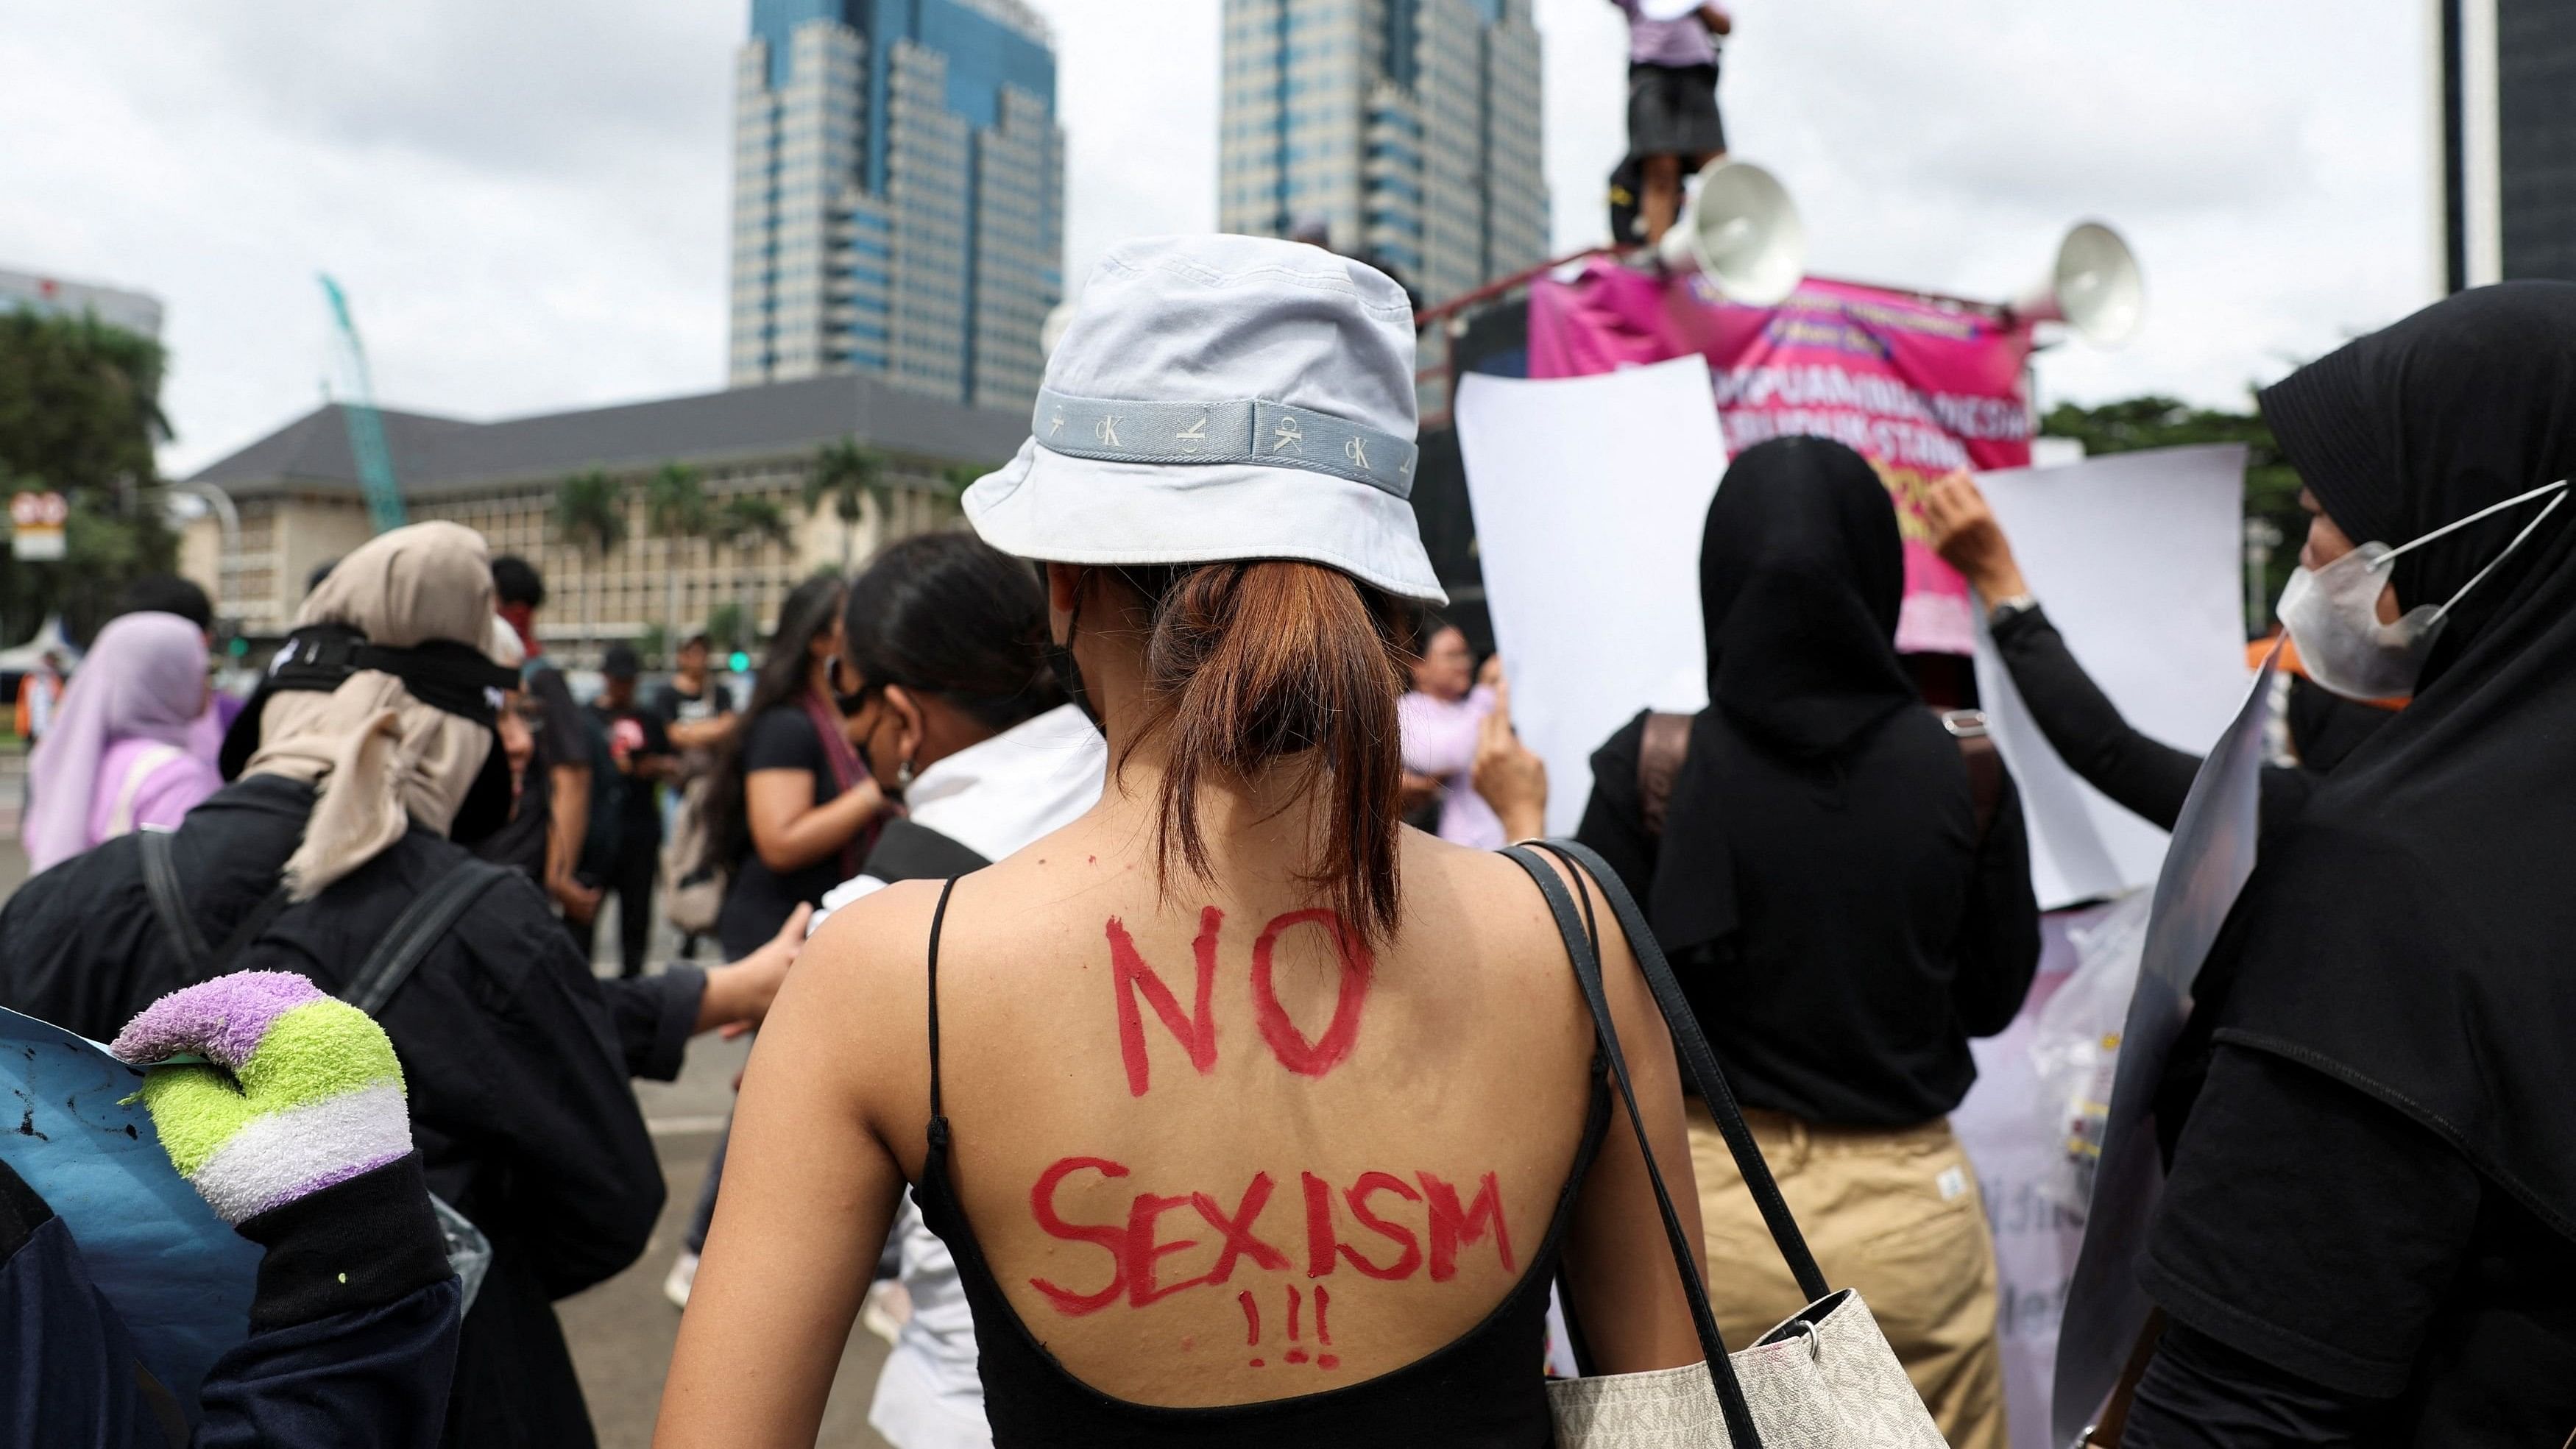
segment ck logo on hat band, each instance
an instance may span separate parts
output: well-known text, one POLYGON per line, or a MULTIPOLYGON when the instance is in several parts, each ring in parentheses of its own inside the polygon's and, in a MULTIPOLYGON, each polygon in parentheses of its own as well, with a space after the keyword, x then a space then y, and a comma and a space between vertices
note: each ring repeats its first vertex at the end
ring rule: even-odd
POLYGON ((1254 464, 1302 469, 1371 485, 1399 499, 1408 499, 1419 449, 1406 439, 1314 411, 1257 399, 1210 403, 1092 399, 1041 390, 1032 422, 1037 442, 1052 452, 1085 459, 1152 464, 1254 464))

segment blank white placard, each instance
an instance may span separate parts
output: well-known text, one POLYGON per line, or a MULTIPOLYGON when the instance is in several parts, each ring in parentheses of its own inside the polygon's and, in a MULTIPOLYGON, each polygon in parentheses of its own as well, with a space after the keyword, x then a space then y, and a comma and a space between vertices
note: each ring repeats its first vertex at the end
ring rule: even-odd
POLYGON ((1510 684, 1515 725, 1548 766, 1550 833, 1571 834, 1590 792, 1589 755, 1642 708, 1695 712, 1706 704, 1705 648, 1698 595, 1697 559, 1706 514, 1726 462, 1706 361, 1696 356, 1581 378, 1535 381, 1470 374, 1460 381, 1455 408, 1489 609, 1510 684))
MULTIPOLYGON (((2029 586, 2081 664, 2134 727, 2159 740, 2197 754, 2207 751, 2232 719, 2246 689, 2242 602, 2241 497, 2246 450, 2238 444, 2125 452, 2062 467, 1997 471, 1978 480, 2007 534, 2029 586)), ((1978 684, 2000 750, 2019 784, 2031 833, 2034 883, 2042 908, 2051 909, 2153 883, 2165 854, 2166 834, 2078 780, 2039 733, 1980 623, 1975 664, 1978 684)))

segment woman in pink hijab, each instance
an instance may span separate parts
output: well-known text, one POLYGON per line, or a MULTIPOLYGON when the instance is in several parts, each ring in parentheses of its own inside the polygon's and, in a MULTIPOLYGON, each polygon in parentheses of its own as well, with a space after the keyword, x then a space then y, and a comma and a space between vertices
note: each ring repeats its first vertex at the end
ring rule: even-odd
POLYGON ((21 834, 32 871, 41 872, 110 838, 140 828, 168 828, 223 784, 214 766, 187 749, 191 728, 208 703, 205 636, 195 623, 174 614, 147 612, 116 617, 101 631, 60 703, 52 726, 29 758, 30 800, 21 834))

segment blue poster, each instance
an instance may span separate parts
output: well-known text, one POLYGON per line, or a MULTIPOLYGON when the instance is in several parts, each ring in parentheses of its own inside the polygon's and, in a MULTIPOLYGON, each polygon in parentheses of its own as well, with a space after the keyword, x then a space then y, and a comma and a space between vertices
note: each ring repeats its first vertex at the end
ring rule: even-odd
POLYGON ((0 1010, 0 1157, 42 1196, 69 1230, 91 1277, 129 1329, 146 1368, 175 1395, 194 1424, 200 1385, 216 1359, 245 1338, 261 1250, 218 1218, 170 1164, 138 1095, 144 1073, 84 1038, 17 1012, 0 1010))

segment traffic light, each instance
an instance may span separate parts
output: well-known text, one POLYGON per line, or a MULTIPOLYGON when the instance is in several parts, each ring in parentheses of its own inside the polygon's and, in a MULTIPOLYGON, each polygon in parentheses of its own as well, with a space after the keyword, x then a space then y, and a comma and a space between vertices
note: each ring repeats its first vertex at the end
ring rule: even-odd
POLYGON ((750 656, 742 650, 735 650, 728 657, 730 672, 739 673, 747 672, 751 666, 750 656))
POLYGON ((250 649, 250 644, 247 638, 237 634, 227 640, 225 647, 227 656, 236 660, 246 657, 250 649))

